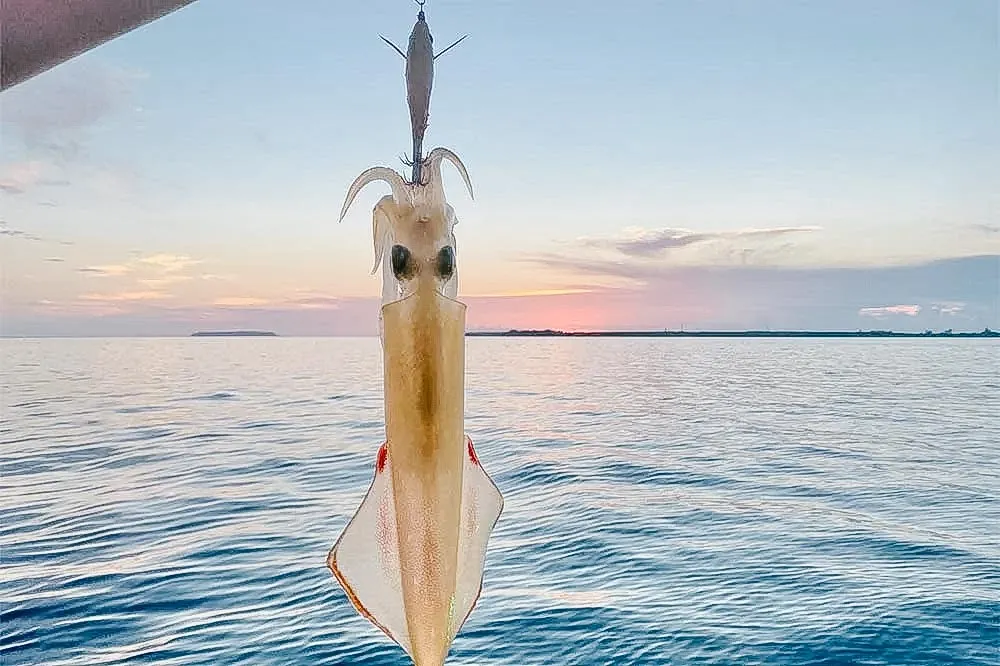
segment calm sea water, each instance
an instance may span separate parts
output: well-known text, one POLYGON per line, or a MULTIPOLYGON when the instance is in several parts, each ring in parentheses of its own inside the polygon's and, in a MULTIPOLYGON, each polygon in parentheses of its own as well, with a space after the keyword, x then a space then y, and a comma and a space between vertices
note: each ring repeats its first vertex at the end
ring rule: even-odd
MULTIPOLYGON (((469 339, 467 426, 484 464, 504 493, 507 505, 491 541, 483 597, 453 646, 450 664, 998 664, 1000 657, 1000 344, 987 340, 745 340, 469 339)), ((325 555, 367 490, 383 430, 378 339, 271 339, 3 340, 0 535, 3 664, 407 664, 403 652, 354 611, 325 565, 325 555)))

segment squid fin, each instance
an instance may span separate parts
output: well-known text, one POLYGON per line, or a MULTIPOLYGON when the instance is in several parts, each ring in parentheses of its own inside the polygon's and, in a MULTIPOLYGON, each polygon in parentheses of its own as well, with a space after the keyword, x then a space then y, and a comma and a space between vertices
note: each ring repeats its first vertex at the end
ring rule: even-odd
MULTIPOLYGON (((359 613, 375 625, 413 657, 402 592, 391 463, 387 447, 384 443, 378 453, 374 480, 360 507, 328 555, 327 564, 359 613)), ((462 504, 457 573, 449 636, 453 640, 471 613, 481 593, 488 540, 503 508, 503 498, 497 487, 478 461, 471 439, 466 436, 463 475, 462 504)))
POLYGON ((398 543, 391 469, 387 446, 383 443, 378 452, 374 479, 362 503, 327 557, 327 563, 356 610, 410 654, 410 643, 402 593, 398 543))
POLYGON ((488 541, 503 509, 503 498, 498 488, 483 468, 476 455, 471 439, 466 435, 463 477, 462 508, 459 544, 458 567, 455 592, 454 617, 458 621, 453 623, 451 637, 455 637, 474 608, 482 589, 483 576, 488 541))

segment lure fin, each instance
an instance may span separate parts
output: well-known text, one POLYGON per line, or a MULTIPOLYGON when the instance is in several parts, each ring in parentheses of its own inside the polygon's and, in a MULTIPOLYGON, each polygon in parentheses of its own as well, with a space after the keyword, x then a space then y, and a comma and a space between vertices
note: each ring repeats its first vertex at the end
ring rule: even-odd
POLYGON ((436 59, 448 51, 468 37, 468 34, 466 34, 438 53, 433 56, 434 59, 436 59))
MULTIPOLYGON (((327 563, 357 611, 404 649, 414 659, 403 598, 396 514, 392 482, 392 461, 388 446, 384 443, 377 454, 374 479, 358 510, 328 555, 327 563)), ((471 439, 465 437, 461 515, 455 588, 448 633, 449 643, 453 640, 471 613, 481 593, 488 540, 503 508, 503 499, 497 487, 478 461, 471 439)))
POLYGON ((381 35, 379 35, 380 38, 397 52, 405 61, 406 55, 401 48, 400 48, 387 38, 381 35))

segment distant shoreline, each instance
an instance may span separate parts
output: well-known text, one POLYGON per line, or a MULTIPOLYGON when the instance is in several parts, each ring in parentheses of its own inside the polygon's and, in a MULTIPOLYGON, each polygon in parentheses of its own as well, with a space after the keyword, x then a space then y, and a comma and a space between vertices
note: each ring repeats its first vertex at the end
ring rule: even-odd
MULTIPOLYGON (((870 338, 1000 339, 1000 331, 988 329, 979 332, 929 331, 922 332, 872 331, 770 331, 744 330, 726 331, 650 331, 646 330, 622 331, 571 331, 524 329, 514 329, 505 331, 487 331, 477 330, 465 332, 466 337, 538 337, 657 338, 870 338)), ((295 338, 374 338, 378 334, 332 335, 279 335, 273 331, 202 331, 186 334, 150 334, 82 336, 48 335, 18 335, 0 334, 1 340, 34 339, 149 339, 205 337, 272 337, 295 338)))
POLYGON ((543 330, 525 330, 514 329, 502 332, 470 331, 466 335, 472 337, 594 337, 649 338, 673 337, 688 338, 995 338, 1000 337, 1000 332, 987 329, 980 332, 954 332, 950 330, 939 332, 927 331, 918 333, 880 330, 866 331, 763 331, 755 330, 733 331, 614 331, 570 332, 547 329, 543 330))

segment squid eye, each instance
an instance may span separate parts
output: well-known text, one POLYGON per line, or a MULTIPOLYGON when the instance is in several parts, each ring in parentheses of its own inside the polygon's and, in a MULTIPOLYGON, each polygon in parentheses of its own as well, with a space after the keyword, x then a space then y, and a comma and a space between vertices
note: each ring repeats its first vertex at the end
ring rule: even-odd
POLYGON ((455 255, 452 246, 445 246, 437 253, 436 268, 437 275, 445 280, 450 279, 454 271, 455 265, 455 255))
POLYGON ((407 280, 411 278, 415 275, 417 268, 416 264, 410 251, 406 247, 397 244, 392 246, 391 251, 391 264, 393 273, 397 280, 407 280))

